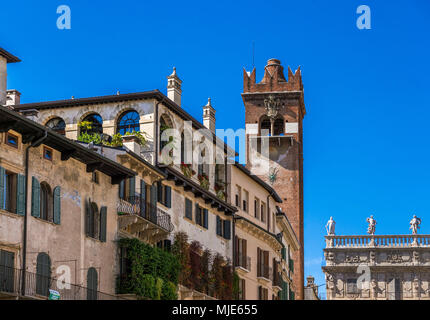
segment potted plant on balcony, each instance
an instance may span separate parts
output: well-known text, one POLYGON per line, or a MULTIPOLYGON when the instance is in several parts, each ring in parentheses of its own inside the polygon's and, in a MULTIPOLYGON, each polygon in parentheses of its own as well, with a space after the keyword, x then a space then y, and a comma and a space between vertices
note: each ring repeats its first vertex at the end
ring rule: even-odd
POLYGON ((219 181, 215 183, 214 189, 216 193, 216 196, 220 199, 224 201, 225 199, 226 193, 225 191, 226 183, 221 181, 219 181))
POLYGON ((192 169, 192 164, 186 164, 183 162, 182 161, 180 167, 184 175, 188 178, 190 178, 195 175, 196 172, 192 169))
POLYGON ((208 176, 204 173, 200 174, 202 175, 198 175, 198 179, 202 188, 206 190, 209 190, 210 185, 208 176))

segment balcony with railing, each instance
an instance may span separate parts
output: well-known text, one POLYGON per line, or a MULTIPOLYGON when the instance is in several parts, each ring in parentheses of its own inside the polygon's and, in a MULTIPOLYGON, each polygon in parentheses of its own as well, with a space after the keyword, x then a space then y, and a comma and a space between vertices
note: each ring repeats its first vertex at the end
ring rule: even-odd
POLYGON ((238 254, 236 264, 236 271, 238 271, 240 273, 246 273, 251 272, 251 259, 250 257, 243 254, 238 254))
POLYGON ((272 273, 272 286, 277 288, 278 290, 282 290, 282 276, 280 272, 276 272, 276 271, 272 273))
POLYGON ((174 227, 171 221, 170 215, 162 209, 144 201, 140 196, 134 196, 118 200, 117 210, 119 217, 119 227, 121 231, 135 236, 148 243, 154 244, 161 240, 165 240, 169 233, 173 231, 174 227))
POLYGON ((49 300, 121 300, 125 300, 124 298, 111 294, 104 293, 97 290, 77 285, 66 283, 60 280, 34 273, 17 269, 0 266, 0 300, 20 299, 49 300), (26 285, 23 291, 23 284, 26 285))
POLYGON ((325 236, 326 240, 326 248, 371 248, 375 247, 384 248, 397 248, 420 247, 430 247, 430 235, 414 235, 367 235, 345 236, 337 236, 335 235, 325 236))
POLYGON ((257 271, 257 278, 262 282, 267 284, 268 283, 271 281, 271 275, 273 272, 273 268, 268 265, 266 265, 262 264, 264 265, 260 265, 257 271))

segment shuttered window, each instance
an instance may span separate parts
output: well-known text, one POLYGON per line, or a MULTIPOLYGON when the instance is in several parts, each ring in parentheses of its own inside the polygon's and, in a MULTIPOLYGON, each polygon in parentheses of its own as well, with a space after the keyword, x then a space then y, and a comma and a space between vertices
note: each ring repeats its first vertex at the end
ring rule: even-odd
POLYGON ((231 238, 231 221, 229 220, 224 220, 224 224, 223 229, 224 229, 224 233, 223 237, 228 240, 232 239, 231 238))
POLYGON ((97 300, 98 296, 98 274, 96 269, 92 267, 88 269, 87 276, 87 300, 97 300))
POLYGON ((151 186, 150 193, 150 220, 154 222, 158 221, 157 220, 157 184, 155 183, 151 186))
POLYGON ((133 177, 129 179, 129 196, 131 199, 131 201, 133 201, 136 194, 136 181, 135 177, 133 177))
POLYGON ((147 206, 146 205, 147 199, 146 184, 144 180, 141 180, 140 188, 141 190, 140 197, 140 201, 141 211, 142 215, 146 217, 146 210, 147 206))
POLYGON ((217 215, 216 218, 216 233, 218 236, 222 236, 222 222, 221 218, 217 215))
POLYGON ((164 203, 167 208, 171 208, 171 187, 169 186, 165 186, 165 194, 164 201, 165 199, 164 203))
POLYGON ((58 225, 60 225, 61 221, 61 188, 58 186, 54 188, 53 195, 53 202, 54 202, 53 206, 54 211, 53 222, 58 225))
POLYGON ((45 253, 39 253, 37 257, 36 276, 36 292, 38 295, 47 296, 49 295, 49 291, 51 276, 51 261, 49 256, 45 253))
POLYGON ((17 195, 16 214, 24 216, 25 212, 26 199, 25 198, 26 180, 24 175, 18 174, 17 179, 17 195))
POLYGON ((106 206, 102 206, 100 210, 100 241, 105 242, 106 242, 107 230, 107 208, 106 206))
POLYGON ((31 214, 33 217, 40 218, 40 184, 38 180, 34 177, 32 177, 32 199, 31 214))
POLYGON ((196 203, 195 206, 195 220, 196 224, 201 225, 202 225, 201 208, 200 208, 198 203, 196 203))
POLYGON ((5 251, 0 249, 0 292, 14 292, 14 278, 15 274, 14 269, 14 262, 15 256, 13 252, 5 251))
POLYGON ((188 219, 192 220, 192 201, 187 198, 185 198, 185 217, 188 219))
POLYGON ((0 209, 5 209, 5 169, 2 167, 0 167, 0 209))
POLYGON ((207 229, 208 229, 208 211, 207 209, 203 209, 203 227, 207 229))

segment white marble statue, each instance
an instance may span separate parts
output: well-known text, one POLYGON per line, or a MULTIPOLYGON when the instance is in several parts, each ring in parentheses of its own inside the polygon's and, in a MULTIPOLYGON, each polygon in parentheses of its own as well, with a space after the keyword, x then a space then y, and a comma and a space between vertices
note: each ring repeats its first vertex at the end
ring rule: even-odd
POLYGON ((335 235, 335 226, 336 222, 333 219, 333 217, 330 217, 330 218, 326 225, 327 234, 330 235, 335 235))
POLYGON ((373 217, 373 215, 370 216, 370 217, 365 220, 367 221, 369 225, 368 226, 367 233, 370 235, 374 235, 375 233, 376 221, 373 217))
POLYGON ((412 234, 416 235, 420 226, 419 226, 421 223, 421 219, 419 218, 415 215, 413 215, 413 219, 410 222, 410 229, 412 230, 412 234))

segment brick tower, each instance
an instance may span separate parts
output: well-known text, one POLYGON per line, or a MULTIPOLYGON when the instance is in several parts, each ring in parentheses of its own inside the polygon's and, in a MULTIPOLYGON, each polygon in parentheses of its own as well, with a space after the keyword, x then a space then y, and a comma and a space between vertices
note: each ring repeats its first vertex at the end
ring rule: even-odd
MULTIPOLYGON (((255 67, 251 73, 244 70, 244 91, 242 96, 245 107, 245 114, 247 142, 247 165, 249 169, 273 187, 282 199, 281 209, 287 216, 301 245, 300 251, 293 253, 294 265, 294 275, 293 280, 296 299, 303 299, 304 281, 304 258, 303 199, 303 148, 302 121, 306 113, 303 94, 303 87, 300 68, 293 73, 288 66, 288 79, 285 78, 283 68, 279 60, 271 58, 266 65, 263 79, 257 84, 255 67), (269 165, 266 170, 255 172, 250 162, 253 158, 251 150, 256 148, 258 155, 266 159, 269 165), (261 150, 262 145, 269 146, 265 156, 261 150)), ((272 222, 268 221, 268 229, 272 222)))

